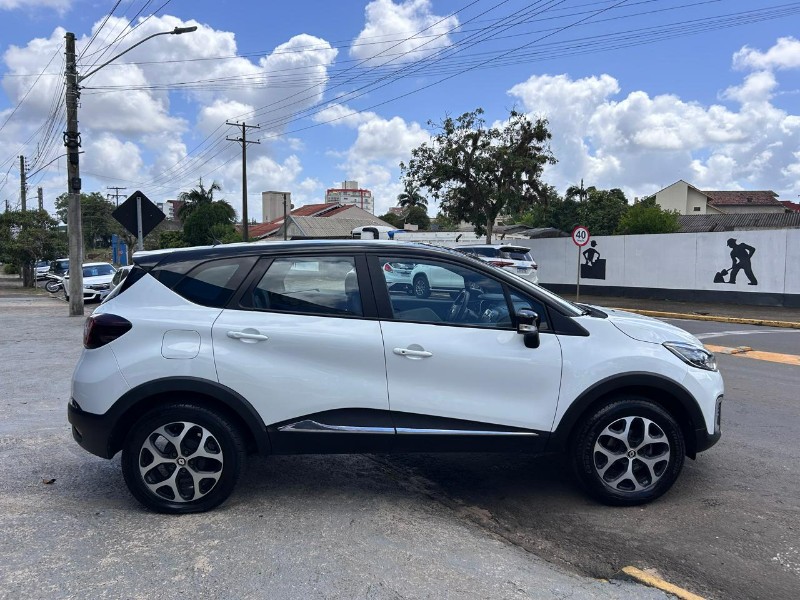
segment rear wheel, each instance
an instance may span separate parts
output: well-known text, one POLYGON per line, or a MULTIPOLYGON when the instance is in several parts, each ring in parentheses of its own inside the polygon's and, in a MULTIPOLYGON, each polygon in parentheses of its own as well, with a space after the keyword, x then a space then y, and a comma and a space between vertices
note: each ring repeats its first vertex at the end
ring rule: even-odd
POLYGON ((414 293, 417 297, 422 298, 428 298, 431 293, 430 286, 426 276, 424 275, 418 275, 414 280, 413 284, 414 288, 414 293))
POLYGON ((61 287, 60 283, 57 282, 52 280, 50 280, 45 283, 45 288, 48 292, 53 293, 57 292, 60 288, 61 287))
POLYGON ((245 444, 238 430, 226 417, 204 407, 190 404, 175 404, 146 413, 131 429, 123 445, 122 466, 125 481, 133 496, 149 509, 166 513, 190 513, 207 511, 221 504, 232 492, 240 476, 246 459, 245 444))
POLYGON ((670 489, 682 469, 685 453, 685 443, 681 428, 674 418, 660 406, 644 398, 630 397, 609 403, 587 416, 574 439, 571 452, 574 470, 581 483, 588 492, 602 502, 613 505, 636 505, 654 500, 670 489))

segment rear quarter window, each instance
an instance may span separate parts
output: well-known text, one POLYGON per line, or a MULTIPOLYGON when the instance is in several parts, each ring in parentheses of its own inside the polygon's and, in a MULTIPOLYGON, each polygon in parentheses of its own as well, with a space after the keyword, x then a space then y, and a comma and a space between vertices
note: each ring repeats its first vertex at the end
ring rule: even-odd
POLYGON ((223 259, 208 261, 195 266, 172 287, 173 291, 191 302, 210 307, 222 308, 229 300, 256 261, 256 257, 239 257, 230 259, 223 259))

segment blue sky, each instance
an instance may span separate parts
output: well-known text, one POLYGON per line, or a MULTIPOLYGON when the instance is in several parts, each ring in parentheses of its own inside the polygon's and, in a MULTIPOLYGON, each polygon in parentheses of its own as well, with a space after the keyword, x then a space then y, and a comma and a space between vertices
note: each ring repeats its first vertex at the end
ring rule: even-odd
POLYGON ((156 37, 84 81, 80 113, 83 150, 81 165, 84 191, 106 192, 109 185, 143 190, 154 201, 164 201, 195 185, 200 177, 222 183, 224 197, 241 211, 241 165, 238 144, 224 141, 237 133, 224 122, 243 119, 263 128, 247 135, 262 142, 248 148, 249 216, 261 217, 260 191, 291 191, 296 205, 323 201, 325 190, 351 178, 374 191, 379 214, 393 204, 402 187, 398 163, 430 136, 428 122, 483 106, 488 122, 502 121, 512 107, 549 119, 557 162, 543 177, 561 191, 580 181, 603 188, 620 187, 633 199, 683 179, 703 189, 774 189, 783 199, 796 200, 800 190, 800 40, 800 3, 783 0, 539 0, 416 0, 253 2, 168 1, 0 0, 0 202, 19 203, 18 155, 24 154, 31 167, 31 198, 42 185, 47 209, 67 186, 61 136, 63 129, 63 31, 75 32, 82 74, 148 35, 182 25, 199 25, 195 34, 156 37))

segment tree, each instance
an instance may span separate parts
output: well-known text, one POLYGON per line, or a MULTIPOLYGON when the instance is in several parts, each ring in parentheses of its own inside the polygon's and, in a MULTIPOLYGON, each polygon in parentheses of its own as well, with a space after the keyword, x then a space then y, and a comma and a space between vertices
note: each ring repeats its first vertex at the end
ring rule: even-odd
POLYGON ((612 235, 617 231, 620 221, 628 209, 628 203, 624 193, 619 189, 601 190, 591 187, 586 189, 586 200, 579 204, 580 224, 586 226, 593 236, 612 235))
POLYGON ((203 202, 192 209, 189 216, 184 221, 183 237, 189 246, 212 244, 218 242, 227 243, 233 241, 241 241, 241 237, 237 233, 234 226, 236 216, 233 207, 223 200, 207 203, 203 202))
POLYGON ((556 163, 547 144, 551 136, 545 119, 531 121, 523 114, 512 110, 507 122, 501 127, 487 127, 480 108, 456 118, 447 117, 441 124, 436 125, 438 132, 429 143, 424 143, 413 150, 408 165, 401 163, 407 188, 426 188, 432 196, 440 201, 441 210, 451 219, 470 222, 479 236, 485 234, 490 244, 495 220, 505 210, 512 212, 519 211, 541 201, 542 184, 540 178, 544 165, 556 163))
POLYGON ((378 217, 381 220, 396 228, 402 228, 403 222, 403 218, 396 214, 389 212, 385 214, 378 217))
POLYGON ((410 224, 417 225, 420 230, 429 230, 431 221, 424 206, 414 206, 409 208, 404 217, 402 222, 410 224))
POLYGON ((188 246, 181 231, 162 231, 159 237, 159 248, 178 248, 188 246))
POLYGON ((220 185, 216 182, 212 182, 211 186, 206 189, 203 184, 202 179, 200 179, 198 187, 192 189, 188 192, 181 192, 178 196, 178 201, 184 202, 177 215, 181 222, 185 223, 194 211, 201 206, 214 202, 214 192, 222 189, 220 185))
POLYGON ((441 231, 456 231, 459 223, 445 215, 444 213, 440 211, 433 220, 431 224, 431 229, 435 224, 436 230, 441 231))
POLYGON ((655 195, 645 198, 629 207, 625 215, 621 218, 618 226, 617 233, 627 235, 642 234, 676 233, 680 228, 678 218, 680 213, 676 211, 663 210, 655 201, 655 195))
POLYGON ((32 288, 35 284, 34 263, 38 260, 52 260, 64 255, 67 250, 66 235, 57 231, 57 222, 44 209, 34 211, 11 211, 0 214, 0 260, 16 265, 23 276, 23 286, 32 288))
POLYGON ((427 199, 420 193, 418 188, 406 184, 405 191, 397 196, 398 206, 405 208, 421 207, 425 207, 427 212, 427 199))
MULTIPOLYGON (((112 234, 122 232, 123 228, 112 215, 115 205, 98 192, 87 193, 81 193, 81 216, 84 248, 94 248, 98 243, 103 247, 109 247, 112 234)), ((69 195, 65 193, 59 196, 54 203, 58 216, 63 222, 67 223, 69 195)))

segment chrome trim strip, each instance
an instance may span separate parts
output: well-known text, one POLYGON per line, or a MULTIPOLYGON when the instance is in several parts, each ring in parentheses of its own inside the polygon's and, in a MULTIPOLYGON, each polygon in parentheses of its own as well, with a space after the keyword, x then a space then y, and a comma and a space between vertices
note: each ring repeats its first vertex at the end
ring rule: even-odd
POLYGON ((292 423, 279 427, 277 431, 284 432, 323 433, 349 433, 382 434, 395 434, 394 428, 386 427, 350 426, 325 424, 312 420, 304 420, 298 422, 292 423))
POLYGON ((531 436, 536 437, 540 434, 534 432, 516 431, 492 431, 470 430, 444 429, 429 429, 407 428, 396 428, 397 434, 413 434, 436 435, 462 435, 485 436, 531 436))

